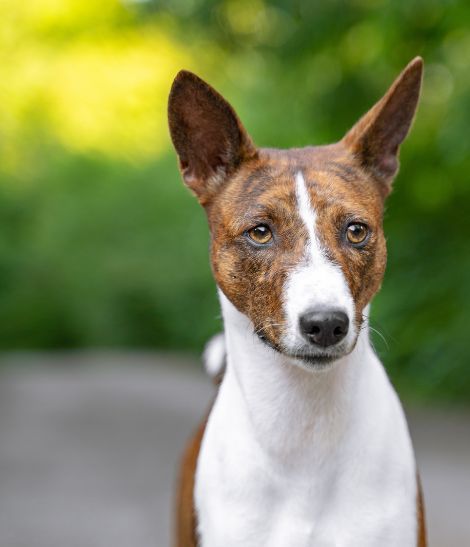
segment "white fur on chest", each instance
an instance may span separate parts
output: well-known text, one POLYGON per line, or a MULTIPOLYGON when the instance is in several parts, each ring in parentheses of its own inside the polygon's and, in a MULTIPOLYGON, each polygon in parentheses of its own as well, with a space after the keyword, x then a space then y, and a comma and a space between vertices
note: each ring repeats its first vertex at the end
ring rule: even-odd
POLYGON ((415 463, 407 428, 400 404, 364 333, 353 353, 325 372, 310 373, 284 361, 283 357, 270 350, 247 331, 246 319, 222 295, 227 341, 228 367, 205 432, 197 467, 195 497, 201 547, 305 547, 310 546, 415 547, 417 539, 415 463))

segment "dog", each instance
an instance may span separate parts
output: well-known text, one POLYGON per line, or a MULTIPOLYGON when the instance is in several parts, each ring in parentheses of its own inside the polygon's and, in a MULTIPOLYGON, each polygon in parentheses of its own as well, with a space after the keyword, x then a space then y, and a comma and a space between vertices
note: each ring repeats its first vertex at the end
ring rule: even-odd
POLYGON ((308 547, 422 547, 426 545, 423 502, 411 440, 401 404, 368 338, 369 304, 381 285, 386 263, 386 248, 382 225, 384 204, 399 166, 399 148, 410 130, 419 99, 424 61, 417 56, 400 74, 383 97, 335 144, 283 150, 256 147, 231 106, 217 91, 191 72, 182 71, 176 76, 169 97, 169 126, 183 180, 206 211, 210 232, 212 269, 217 284, 224 322, 224 340, 217 343, 214 374, 226 351, 226 366, 213 406, 186 450, 182 465, 174 544, 179 547, 308 547))

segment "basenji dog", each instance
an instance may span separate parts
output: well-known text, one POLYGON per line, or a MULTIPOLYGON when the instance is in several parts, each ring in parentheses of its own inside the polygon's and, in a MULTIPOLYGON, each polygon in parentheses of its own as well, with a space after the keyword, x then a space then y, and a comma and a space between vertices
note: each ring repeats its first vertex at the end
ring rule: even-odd
POLYGON ((406 547, 426 545, 422 498, 411 440, 402 406, 369 340, 369 303, 380 287, 386 263, 386 248, 382 225, 384 204, 398 169, 399 148, 412 124, 420 93, 423 61, 417 57, 403 70, 387 92, 336 144, 283 150, 256 147, 231 106, 213 88, 191 72, 182 71, 175 78, 169 98, 169 126, 184 181, 206 211, 210 230, 212 270, 217 284, 224 321, 224 349, 218 344, 220 357, 226 352, 226 367, 213 406, 187 450, 182 465, 175 544, 179 547, 308 547, 406 547))

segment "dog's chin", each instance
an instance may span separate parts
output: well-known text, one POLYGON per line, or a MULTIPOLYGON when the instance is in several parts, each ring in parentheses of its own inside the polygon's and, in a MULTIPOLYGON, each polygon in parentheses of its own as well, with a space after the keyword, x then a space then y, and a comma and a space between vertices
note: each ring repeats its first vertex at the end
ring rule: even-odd
POLYGON ((315 351, 310 347, 306 347, 296 351, 284 348, 272 341, 265 335, 258 332, 258 338, 268 347, 290 359, 298 366, 306 370, 312 371, 327 370, 331 368, 342 358, 348 355, 353 350, 355 343, 350 348, 341 346, 330 351, 320 350, 315 351))
POLYGON ((297 354, 299 353, 290 354, 286 353, 285 355, 291 358, 296 365, 309 371, 323 371, 328 370, 334 366, 339 360, 348 353, 339 352, 337 353, 307 353, 297 354))

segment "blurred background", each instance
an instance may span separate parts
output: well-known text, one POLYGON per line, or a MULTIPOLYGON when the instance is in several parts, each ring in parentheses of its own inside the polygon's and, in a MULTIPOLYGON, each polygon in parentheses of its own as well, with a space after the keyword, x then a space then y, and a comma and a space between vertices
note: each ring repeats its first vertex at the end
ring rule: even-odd
POLYGON ((203 212, 181 182, 167 129, 166 102, 172 80, 180 68, 190 69, 214 85, 233 105, 258 145, 284 147, 334 142, 376 101, 411 58, 422 54, 426 66, 424 89, 416 123, 401 152, 402 167, 389 202, 385 222, 390 260, 382 289, 372 308, 373 341, 411 415, 412 430, 424 468, 423 485, 430 494, 435 546, 469 545, 470 529, 458 509, 470 505, 470 363, 468 346, 470 318, 470 181, 470 141, 468 131, 470 108, 470 6, 466 0, 364 0, 317 2, 277 0, 31 0, 27 2, 0 1, 0 350, 0 542, 2 546, 116 545, 166 545, 174 465, 185 438, 212 395, 209 383, 203 378, 197 358, 206 339, 222 328, 208 260, 208 233, 203 212))

